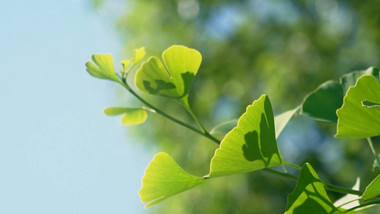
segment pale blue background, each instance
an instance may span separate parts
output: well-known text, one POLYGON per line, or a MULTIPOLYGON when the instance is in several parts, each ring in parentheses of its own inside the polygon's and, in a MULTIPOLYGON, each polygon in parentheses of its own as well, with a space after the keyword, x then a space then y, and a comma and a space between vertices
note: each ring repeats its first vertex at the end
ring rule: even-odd
POLYGON ((125 137, 126 127, 120 126, 120 119, 107 117, 102 114, 103 107, 116 104, 118 86, 109 82, 92 78, 85 71, 84 64, 93 53, 111 53, 120 58, 120 47, 112 26, 112 15, 99 14, 91 9, 90 1, 71 0, 65 1, 31 0, 10 1, 0 0, 0 158, 0 214, 40 214, 49 213, 58 214, 89 213, 93 214, 108 213, 145 213, 137 193, 144 170, 153 155, 153 151, 147 151, 132 139, 125 137))

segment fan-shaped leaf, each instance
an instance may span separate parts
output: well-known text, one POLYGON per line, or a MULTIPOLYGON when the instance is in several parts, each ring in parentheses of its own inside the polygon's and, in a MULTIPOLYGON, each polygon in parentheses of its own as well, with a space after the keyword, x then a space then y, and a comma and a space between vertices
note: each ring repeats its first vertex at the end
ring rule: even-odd
POLYGON ((237 126, 233 129, 225 136, 211 161, 209 177, 219 176, 251 171, 257 170, 268 167, 279 165, 283 162, 283 160, 276 144, 274 121, 272 109, 269 98, 265 95, 262 95, 259 99, 253 102, 253 104, 248 106, 246 111, 240 118, 237 126))
POLYGON ((197 50, 178 45, 174 45, 165 50, 162 55, 165 66, 157 57, 150 57, 147 62, 143 63, 142 65, 136 73, 135 80, 135 84, 138 89, 144 92, 151 94, 175 98, 179 99, 187 95, 192 81, 198 70, 202 59, 201 55, 197 50))
POLYGON ((166 153, 161 152, 155 155, 155 156, 146 169, 145 174, 142 180, 142 187, 139 191, 142 202, 150 202, 145 206, 147 207, 151 206, 169 197, 184 191, 200 184, 206 180, 204 178, 191 175, 186 172, 166 153))
POLYGON ((286 210, 285 214, 306 214, 304 213, 313 214, 324 214, 341 213, 337 208, 336 209, 328 197, 324 188, 323 184, 318 176, 310 164, 306 163, 302 168, 297 184, 293 192, 288 195, 288 201, 286 210))
POLYGON ((342 107, 337 111, 338 118, 337 131, 336 137, 345 138, 363 138, 375 136, 380 135, 380 111, 376 108, 371 108, 361 105, 363 101, 371 100, 371 102, 380 103, 380 85, 377 79, 372 75, 364 75, 357 80, 356 85, 350 88, 344 98, 344 103, 342 107))
POLYGON ((147 111, 141 108, 135 108, 115 107, 109 107, 105 109, 104 108, 104 113, 108 116, 114 116, 124 114, 123 118, 122 119, 122 124, 127 125, 135 125, 140 124, 146 121, 147 117, 147 111))
POLYGON ((94 54, 96 55, 92 55, 92 60, 93 58, 94 63, 90 62, 86 62, 86 71, 91 75, 97 78, 112 80, 112 81, 119 82, 119 80, 115 72, 114 68, 112 55, 108 54, 94 54))
POLYGON ((132 66, 130 67, 133 67, 143 59, 146 54, 145 47, 140 47, 142 48, 135 49, 134 52, 134 56, 132 62, 132 66))

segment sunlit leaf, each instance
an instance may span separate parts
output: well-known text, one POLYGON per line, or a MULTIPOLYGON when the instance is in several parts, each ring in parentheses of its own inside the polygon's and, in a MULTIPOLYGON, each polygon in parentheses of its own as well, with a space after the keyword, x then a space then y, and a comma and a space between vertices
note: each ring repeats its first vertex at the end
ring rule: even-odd
POLYGON ((271 104, 267 95, 262 95, 259 99, 253 102, 253 104, 248 106, 246 111, 239 119, 237 127, 234 128, 225 136, 211 161, 209 177, 220 176, 257 170, 268 167, 279 165, 284 161, 278 149, 275 137, 275 131, 273 114, 271 104))
POLYGON ((178 45, 174 45, 165 50, 162 55, 164 64, 156 57, 149 58, 147 62, 143 63, 136 73, 135 80, 135 84, 138 89, 142 91, 150 94, 170 97, 179 99, 187 95, 192 81, 200 66, 202 58, 200 53, 197 50, 178 45))
POLYGON ((145 48, 146 47, 140 47, 142 48, 136 49, 134 51, 134 56, 132 62, 132 66, 130 67, 133 67, 143 59, 146 53, 145 48))
POLYGON ((341 76, 338 83, 338 81, 329 80, 322 84, 315 90, 306 96, 304 100, 302 105, 302 109, 301 113, 306 116, 308 116, 317 120, 327 122, 336 122, 337 120, 336 110, 342 106, 344 96, 349 87, 354 85, 359 77, 363 75, 372 75, 378 78, 379 74, 379 69, 372 67, 365 70, 354 71, 341 76))
POLYGON ((317 120, 333 122, 337 121, 336 110, 342 106, 343 102, 343 90, 341 85, 336 81, 331 80, 326 82, 321 85, 314 91, 308 95, 304 100, 302 107, 302 114, 313 118, 317 120))
POLYGON ((375 136, 380 135, 380 111, 376 108, 369 108, 362 105, 363 101, 371 100, 372 102, 379 103, 380 101, 380 85, 377 79, 372 75, 364 75, 358 79, 356 85, 350 88, 344 98, 344 103, 342 107, 337 111, 338 118, 337 131, 336 137, 345 138, 363 138, 375 136))
POLYGON ((130 64, 131 63, 130 60, 126 59, 127 60, 122 60, 121 63, 123 70, 122 68, 122 73, 128 72, 128 67, 130 64))
MULTIPOLYGON (((355 207, 359 205, 359 202, 360 196, 352 194, 346 194, 346 195, 334 202, 334 206, 337 207, 343 208, 345 209, 349 209, 355 207)), ((357 178, 357 179, 353 187, 351 188, 354 190, 359 190, 360 186, 360 178, 357 178)))
POLYGON ((166 153, 161 152, 155 155, 155 156, 146 169, 145 174, 142 180, 142 187, 139 192, 142 202, 150 202, 145 206, 147 207, 151 206, 169 197, 189 189, 202 183, 206 180, 201 177, 197 177, 189 174, 185 171, 166 153))
POLYGON ((119 82, 119 80, 115 72, 114 68, 112 55, 108 54, 95 54, 91 56, 94 62, 89 62, 91 61, 86 62, 86 71, 91 75, 97 78, 106 79, 114 81, 119 82))
POLYGON ((332 203, 328 197, 324 188, 324 186, 320 179, 310 164, 306 163, 302 168, 297 184, 293 192, 288 195, 288 201, 286 210, 285 214, 324 214, 341 213, 332 203))
POLYGON ((375 197, 380 195, 380 175, 378 175, 366 188, 361 198, 364 200, 367 200, 375 197))
POLYGON ((299 109, 299 107, 296 108, 288 111, 287 111, 275 116, 274 119, 275 123, 276 139, 277 139, 285 127, 288 123, 289 121, 299 109))
POLYGON ((109 107, 105 109, 104 108, 104 113, 108 116, 114 116, 124 114, 124 115, 122 119, 122 124, 127 125, 135 125, 140 124, 146 121, 148 115, 147 114, 146 110, 145 110, 141 108, 134 108, 116 107, 109 107))

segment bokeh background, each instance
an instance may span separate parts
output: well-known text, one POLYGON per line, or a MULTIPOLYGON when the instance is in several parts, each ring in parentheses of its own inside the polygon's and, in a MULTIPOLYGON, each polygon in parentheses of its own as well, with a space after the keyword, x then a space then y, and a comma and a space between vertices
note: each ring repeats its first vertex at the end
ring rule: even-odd
MULTIPOLYGON (((256 213, 282 213, 286 205, 286 196, 293 190, 295 183, 260 172, 218 178, 191 190, 171 198, 152 208, 144 210, 137 194, 145 167, 157 151, 167 152, 187 171, 200 176, 207 174, 210 160, 216 148, 214 143, 156 115, 149 115, 147 123, 134 127, 122 127, 119 119, 103 117, 101 110, 107 106, 141 106, 139 102, 112 83, 91 78, 84 70, 84 64, 93 53, 112 53, 116 62, 131 56, 134 48, 145 46, 149 55, 158 55, 171 44, 182 44, 199 50, 203 56, 203 62, 190 90, 190 104, 208 130, 223 121, 237 118, 245 111, 245 107, 264 93, 269 95, 276 114, 298 106, 306 95, 323 82, 351 71, 379 65, 380 35, 380 3, 368 0, 359 1, 245 0, 162 0, 158 1, 140 0, 71 0, 63 2, 35 1, 0 2, 1 41, 0 66, 2 76, 0 80, 1 113, 0 184, 1 213, 256 213)), ((305 162, 311 163, 321 177, 329 182, 349 187, 360 177, 363 189, 379 171, 372 170, 373 158, 365 141, 343 141, 332 138, 336 124, 320 123, 306 117, 295 117, 277 141, 285 160, 301 165, 305 162)), ((171 114, 188 122, 193 122, 184 109, 174 101, 146 95, 147 99, 171 114)), ((330 199, 335 200, 343 195, 329 192, 330 199)), ((379 213, 375 207, 366 212, 379 213)))

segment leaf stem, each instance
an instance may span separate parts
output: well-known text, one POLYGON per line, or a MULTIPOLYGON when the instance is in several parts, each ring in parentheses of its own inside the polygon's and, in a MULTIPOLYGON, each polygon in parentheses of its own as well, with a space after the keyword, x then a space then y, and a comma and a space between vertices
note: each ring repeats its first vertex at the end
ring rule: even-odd
POLYGON ((207 134, 199 130, 188 124, 173 117, 160 110, 151 104, 149 103, 137 94, 125 81, 125 79, 124 79, 121 85, 133 95, 140 101, 152 110, 149 111, 151 111, 161 115, 174 122, 197 133, 209 139, 218 144, 220 143, 219 140, 218 140, 209 134, 207 132, 207 134))
POLYGON ((191 116, 195 121, 198 125, 201 130, 202 130, 203 134, 204 134, 210 137, 210 139, 211 139, 218 144, 220 144, 219 140, 214 137, 207 131, 198 118, 194 113, 191 108, 188 102, 188 98, 187 96, 181 99, 181 104, 182 102, 184 106, 191 116))
POLYGON ((292 180, 297 181, 298 179, 298 177, 289 173, 286 173, 282 172, 269 168, 264 168, 263 170, 270 173, 286 178, 292 180))
POLYGON ((378 155, 375 149, 374 148, 373 143, 370 137, 367 138, 367 139, 369 147, 370 147, 371 151, 375 158, 375 160, 378 166, 380 167, 380 160, 378 155))
POLYGON ((284 162, 284 165, 287 165, 297 169, 300 170, 303 168, 295 164, 287 162, 284 162))
POLYGON ((348 213, 349 212, 357 209, 363 207, 374 204, 380 204, 380 200, 376 200, 376 201, 365 202, 360 204, 360 205, 353 207, 344 211, 346 213, 348 213))

